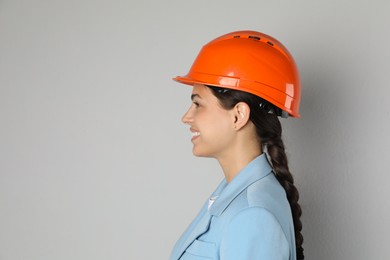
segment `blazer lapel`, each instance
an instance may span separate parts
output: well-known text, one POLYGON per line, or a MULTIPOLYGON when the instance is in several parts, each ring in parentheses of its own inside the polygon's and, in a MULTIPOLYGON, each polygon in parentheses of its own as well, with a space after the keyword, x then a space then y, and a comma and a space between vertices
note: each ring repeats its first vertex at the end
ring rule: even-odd
POLYGON ((181 240, 181 245, 179 245, 178 249, 175 254, 174 253, 173 259, 179 259, 185 251, 191 244, 195 239, 204 233, 208 230, 210 224, 211 216, 208 211, 207 209, 207 205, 205 205, 200 213, 188 229, 186 233, 182 236, 181 240))
MULTIPOLYGON (((170 260, 178 260, 183 254, 193 241, 206 232, 209 228, 211 220, 212 215, 210 213, 208 209, 208 200, 203 206, 197 216, 183 234, 177 242, 172 252, 170 260)), ((218 196, 227 185, 225 178, 218 186, 211 196, 212 197, 218 196)))

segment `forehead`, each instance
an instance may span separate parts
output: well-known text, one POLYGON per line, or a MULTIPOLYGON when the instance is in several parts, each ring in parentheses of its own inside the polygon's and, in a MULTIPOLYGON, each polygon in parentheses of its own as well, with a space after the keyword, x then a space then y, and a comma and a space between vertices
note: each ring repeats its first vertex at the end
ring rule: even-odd
POLYGON ((217 97, 213 94, 211 89, 208 87, 204 85, 200 84, 195 84, 192 91, 191 98, 192 100, 196 99, 203 103, 211 106, 214 107, 222 108, 220 103, 217 97))
POLYGON ((193 87, 192 91, 192 95, 196 95, 201 97, 206 96, 211 94, 211 90, 207 87, 205 85, 199 84, 195 84, 193 87))

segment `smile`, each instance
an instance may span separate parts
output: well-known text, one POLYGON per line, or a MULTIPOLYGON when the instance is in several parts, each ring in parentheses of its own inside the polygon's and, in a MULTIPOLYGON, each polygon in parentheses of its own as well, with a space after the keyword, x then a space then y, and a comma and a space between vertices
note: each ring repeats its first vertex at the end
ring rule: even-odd
POLYGON ((192 132, 192 137, 195 137, 200 135, 200 132, 192 132))

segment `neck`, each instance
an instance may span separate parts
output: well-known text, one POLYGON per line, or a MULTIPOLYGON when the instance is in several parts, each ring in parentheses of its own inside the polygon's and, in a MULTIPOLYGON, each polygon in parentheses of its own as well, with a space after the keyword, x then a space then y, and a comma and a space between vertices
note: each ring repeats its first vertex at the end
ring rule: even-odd
POLYGON ((253 149, 252 151, 248 151, 242 152, 245 150, 241 150, 231 154, 222 158, 217 159, 224 173, 226 181, 229 183, 233 178, 237 176, 240 171, 244 168, 253 160, 261 154, 263 152, 259 149, 253 149))
POLYGON ((224 152, 215 157, 218 161, 224 173, 226 181, 229 183, 235 176, 253 160, 261 154, 262 152, 261 144, 257 141, 256 130, 254 125, 249 121, 247 125, 246 125, 238 131, 235 140, 231 142, 228 149, 224 150, 224 152))

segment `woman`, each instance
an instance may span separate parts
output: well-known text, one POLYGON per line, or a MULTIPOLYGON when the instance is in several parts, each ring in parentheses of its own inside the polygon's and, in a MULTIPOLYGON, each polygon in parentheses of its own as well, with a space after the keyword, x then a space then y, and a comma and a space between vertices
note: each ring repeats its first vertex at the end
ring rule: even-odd
POLYGON ((202 208, 199 214, 177 242, 171 256, 171 260, 219 259, 224 260, 299 260, 304 258, 302 245, 303 239, 301 232, 302 227, 300 219, 301 209, 298 203, 299 196, 289 169, 281 135, 282 131, 278 117, 299 117, 300 87, 297 69, 293 58, 282 44, 270 36, 255 31, 239 31, 224 35, 210 42, 203 47, 187 75, 182 77, 175 77, 176 81, 193 86, 192 97, 192 104, 181 120, 189 125, 192 133, 193 152, 195 156, 209 157, 217 159, 223 170, 225 178, 202 208))

